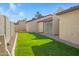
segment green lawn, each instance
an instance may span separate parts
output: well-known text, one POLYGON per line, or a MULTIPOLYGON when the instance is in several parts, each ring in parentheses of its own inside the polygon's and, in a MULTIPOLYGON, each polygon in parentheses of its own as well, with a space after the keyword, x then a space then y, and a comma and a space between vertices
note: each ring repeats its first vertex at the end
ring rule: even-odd
POLYGON ((18 56, 76 56, 74 55, 78 56, 79 54, 79 49, 74 48, 67 45, 61 42, 58 42, 51 38, 44 36, 34 33, 18 33, 17 44, 16 42, 17 46, 16 44, 15 55, 18 56))

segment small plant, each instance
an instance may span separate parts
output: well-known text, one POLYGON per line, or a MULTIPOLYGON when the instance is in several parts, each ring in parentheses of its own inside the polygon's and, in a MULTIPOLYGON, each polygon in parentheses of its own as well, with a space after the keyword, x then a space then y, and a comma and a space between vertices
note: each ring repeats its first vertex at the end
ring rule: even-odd
POLYGON ((9 44, 11 43, 7 43, 7 46, 11 45, 9 44))

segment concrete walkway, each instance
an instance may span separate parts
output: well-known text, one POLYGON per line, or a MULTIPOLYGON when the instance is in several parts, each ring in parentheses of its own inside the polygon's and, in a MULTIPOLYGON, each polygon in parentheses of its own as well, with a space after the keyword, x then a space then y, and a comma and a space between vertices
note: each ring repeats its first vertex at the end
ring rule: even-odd
POLYGON ((0 36, 0 44, 1 42, 0 47, 0 56, 9 56, 8 52, 7 52, 6 48, 5 44, 6 45, 4 37, 4 35, 0 36))
POLYGON ((15 50, 16 46, 17 36, 19 34, 16 33, 15 41, 14 42, 12 50, 12 56, 15 56, 15 50))
POLYGON ((58 35, 54 35, 48 34, 40 33, 38 34, 42 35, 53 38, 58 41, 61 41, 61 38, 60 40, 58 35))
POLYGON ((77 45, 68 41, 58 38, 60 37, 56 35, 45 34, 43 33, 38 33, 38 34, 46 36, 53 38, 57 41, 62 42, 66 44, 75 48, 79 49, 79 45, 77 45))
POLYGON ((7 48, 12 56, 12 51, 15 40, 15 36, 16 35, 12 36, 9 42, 9 44, 7 48))

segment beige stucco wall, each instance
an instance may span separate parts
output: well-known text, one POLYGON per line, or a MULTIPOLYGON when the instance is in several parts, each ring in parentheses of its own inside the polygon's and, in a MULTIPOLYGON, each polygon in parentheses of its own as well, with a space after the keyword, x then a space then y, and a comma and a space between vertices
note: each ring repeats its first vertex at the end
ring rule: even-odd
POLYGON ((0 13, 0 55, 2 56, 3 55, 7 55, 7 52, 5 48, 5 20, 4 15, 1 15, 0 13))
POLYGON ((79 9, 68 13, 67 13, 60 15, 59 16, 59 37, 64 40, 71 42, 75 44, 78 44, 79 46, 79 9))
POLYGON ((37 32, 38 28, 37 27, 37 22, 35 21, 30 21, 32 22, 27 22, 26 25, 26 31, 29 32, 37 32))
MULTIPOLYGON (((58 35, 59 34, 59 19, 58 19, 58 16, 57 16, 54 14, 52 16, 49 16, 41 20, 49 20, 49 17, 52 21, 51 22, 52 22, 52 29, 50 28, 50 29, 53 30, 49 33, 48 32, 44 32, 44 33, 53 34, 53 35, 58 35)), ((39 28, 41 31, 44 30, 43 25, 41 24, 39 25, 40 28, 39 28)), ((41 22, 39 22, 40 24, 41 22)), ((39 20, 40 21, 40 20, 39 20)), ((39 31, 40 32, 40 31, 39 31)))
POLYGON ((39 22, 38 25, 38 30, 39 32, 43 32, 44 28, 43 30, 44 25, 43 22, 39 22))
MULTIPOLYGON (((32 21, 26 23, 26 31, 31 32, 43 32, 44 33, 43 29, 44 31, 44 26, 43 22, 39 22, 43 20, 43 21, 45 20, 49 20, 51 17, 52 21, 52 32, 48 34, 59 34, 59 21, 57 16, 55 15, 50 15, 45 17, 32 21)), ((47 33, 46 31, 45 33, 47 33)))
MULTIPOLYGON (((39 23, 38 22, 44 19, 46 19, 52 17, 50 14, 49 16, 45 17, 32 21, 26 23, 26 31, 31 32, 40 32, 38 28, 38 26, 41 28, 44 26, 39 25, 41 26, 38 25, 39 23)), ((42 28, 41 30, 43 30, 42 28)))
POLYGON ((15 25, 15 31, 18 32, 19 30, 19 25, 15 25))
POLYGON ((10 39, 10 23, 7 17, 3 15, 0 15, 0 35, 4 35, 5 36, 5 40, 7 43, 10 39))
POLYGON ((6 30, 5 28, 6 32, 5 36, 6 38, 5 39, 7 43, 10 39, 10 22, 8 18, 6 17, 5 16, 6 22, 6 30))
POLYGON ((0 50, 0 55, 8 55, 7 50, 6 51, 7 44, 6 44, 10 39, 10 23, 7 17, 3 15, 0 15, 0 45, 1 43, 0 47, 1 45, 0 50))
POLYGON ((4 16, 2 15, 0 15, 0 35, 4 35, 4 25, 5 25, 4 23, 5 19, 4 21, 4 16))
POLYGON ((48 15, 50 16, 47 16, 43 18, 37 20, 38 24, 38 32, 43 32, 44 34, 44 22, 38 22, 40 21, 44 20, 42 21, 47 20, 49 20, 49 18, 52 18, 52 15, 48 15))
POLYGON ((10 30, 11 34, 10 33, 11 37, 15 35, 15 27, 14 23, 10 22, 10 28, 11 32, 10 30))
POLYGON ((59 21, 58 16, 54 15, 53 16, 52 27, 52 34, 57 35, 59 34, 59 21))
POLYGON ((15 35, 15 27, 14 23, 10 22, 8 18, 6 16, 2 15, 0 15, 0 55, 8 55, 7 50, 7 44, 10 40, 13 35, 15 35))
POLYGON ((5 42, 3 34, 2 37, 0 34, 0 44, 1 42, 0 47, 0 56, 8 56, 8 54, 5 48, 5 42))
POLYGON ((16 32, 26 31, 26 21, 19 21, 19 22, 16 26, 15 24, 16 32))

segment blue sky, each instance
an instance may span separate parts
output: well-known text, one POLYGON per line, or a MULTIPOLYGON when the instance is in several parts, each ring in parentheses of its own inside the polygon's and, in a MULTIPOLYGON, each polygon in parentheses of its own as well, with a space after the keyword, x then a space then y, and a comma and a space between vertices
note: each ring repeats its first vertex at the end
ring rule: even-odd
POLYGON ((69 8, 73 6, 79 5, 79 4, 75 3, 0 3, 0 13, 5 15, 8 16, 10 21, 14 21, 14 22, 20 19, 28 18, 26 19, 29 20, 33 17, 34 17, 34 16, 38 10, 42 15, 46 15, 55 13, 59 7, 63 7, 65 9, 69 8))

